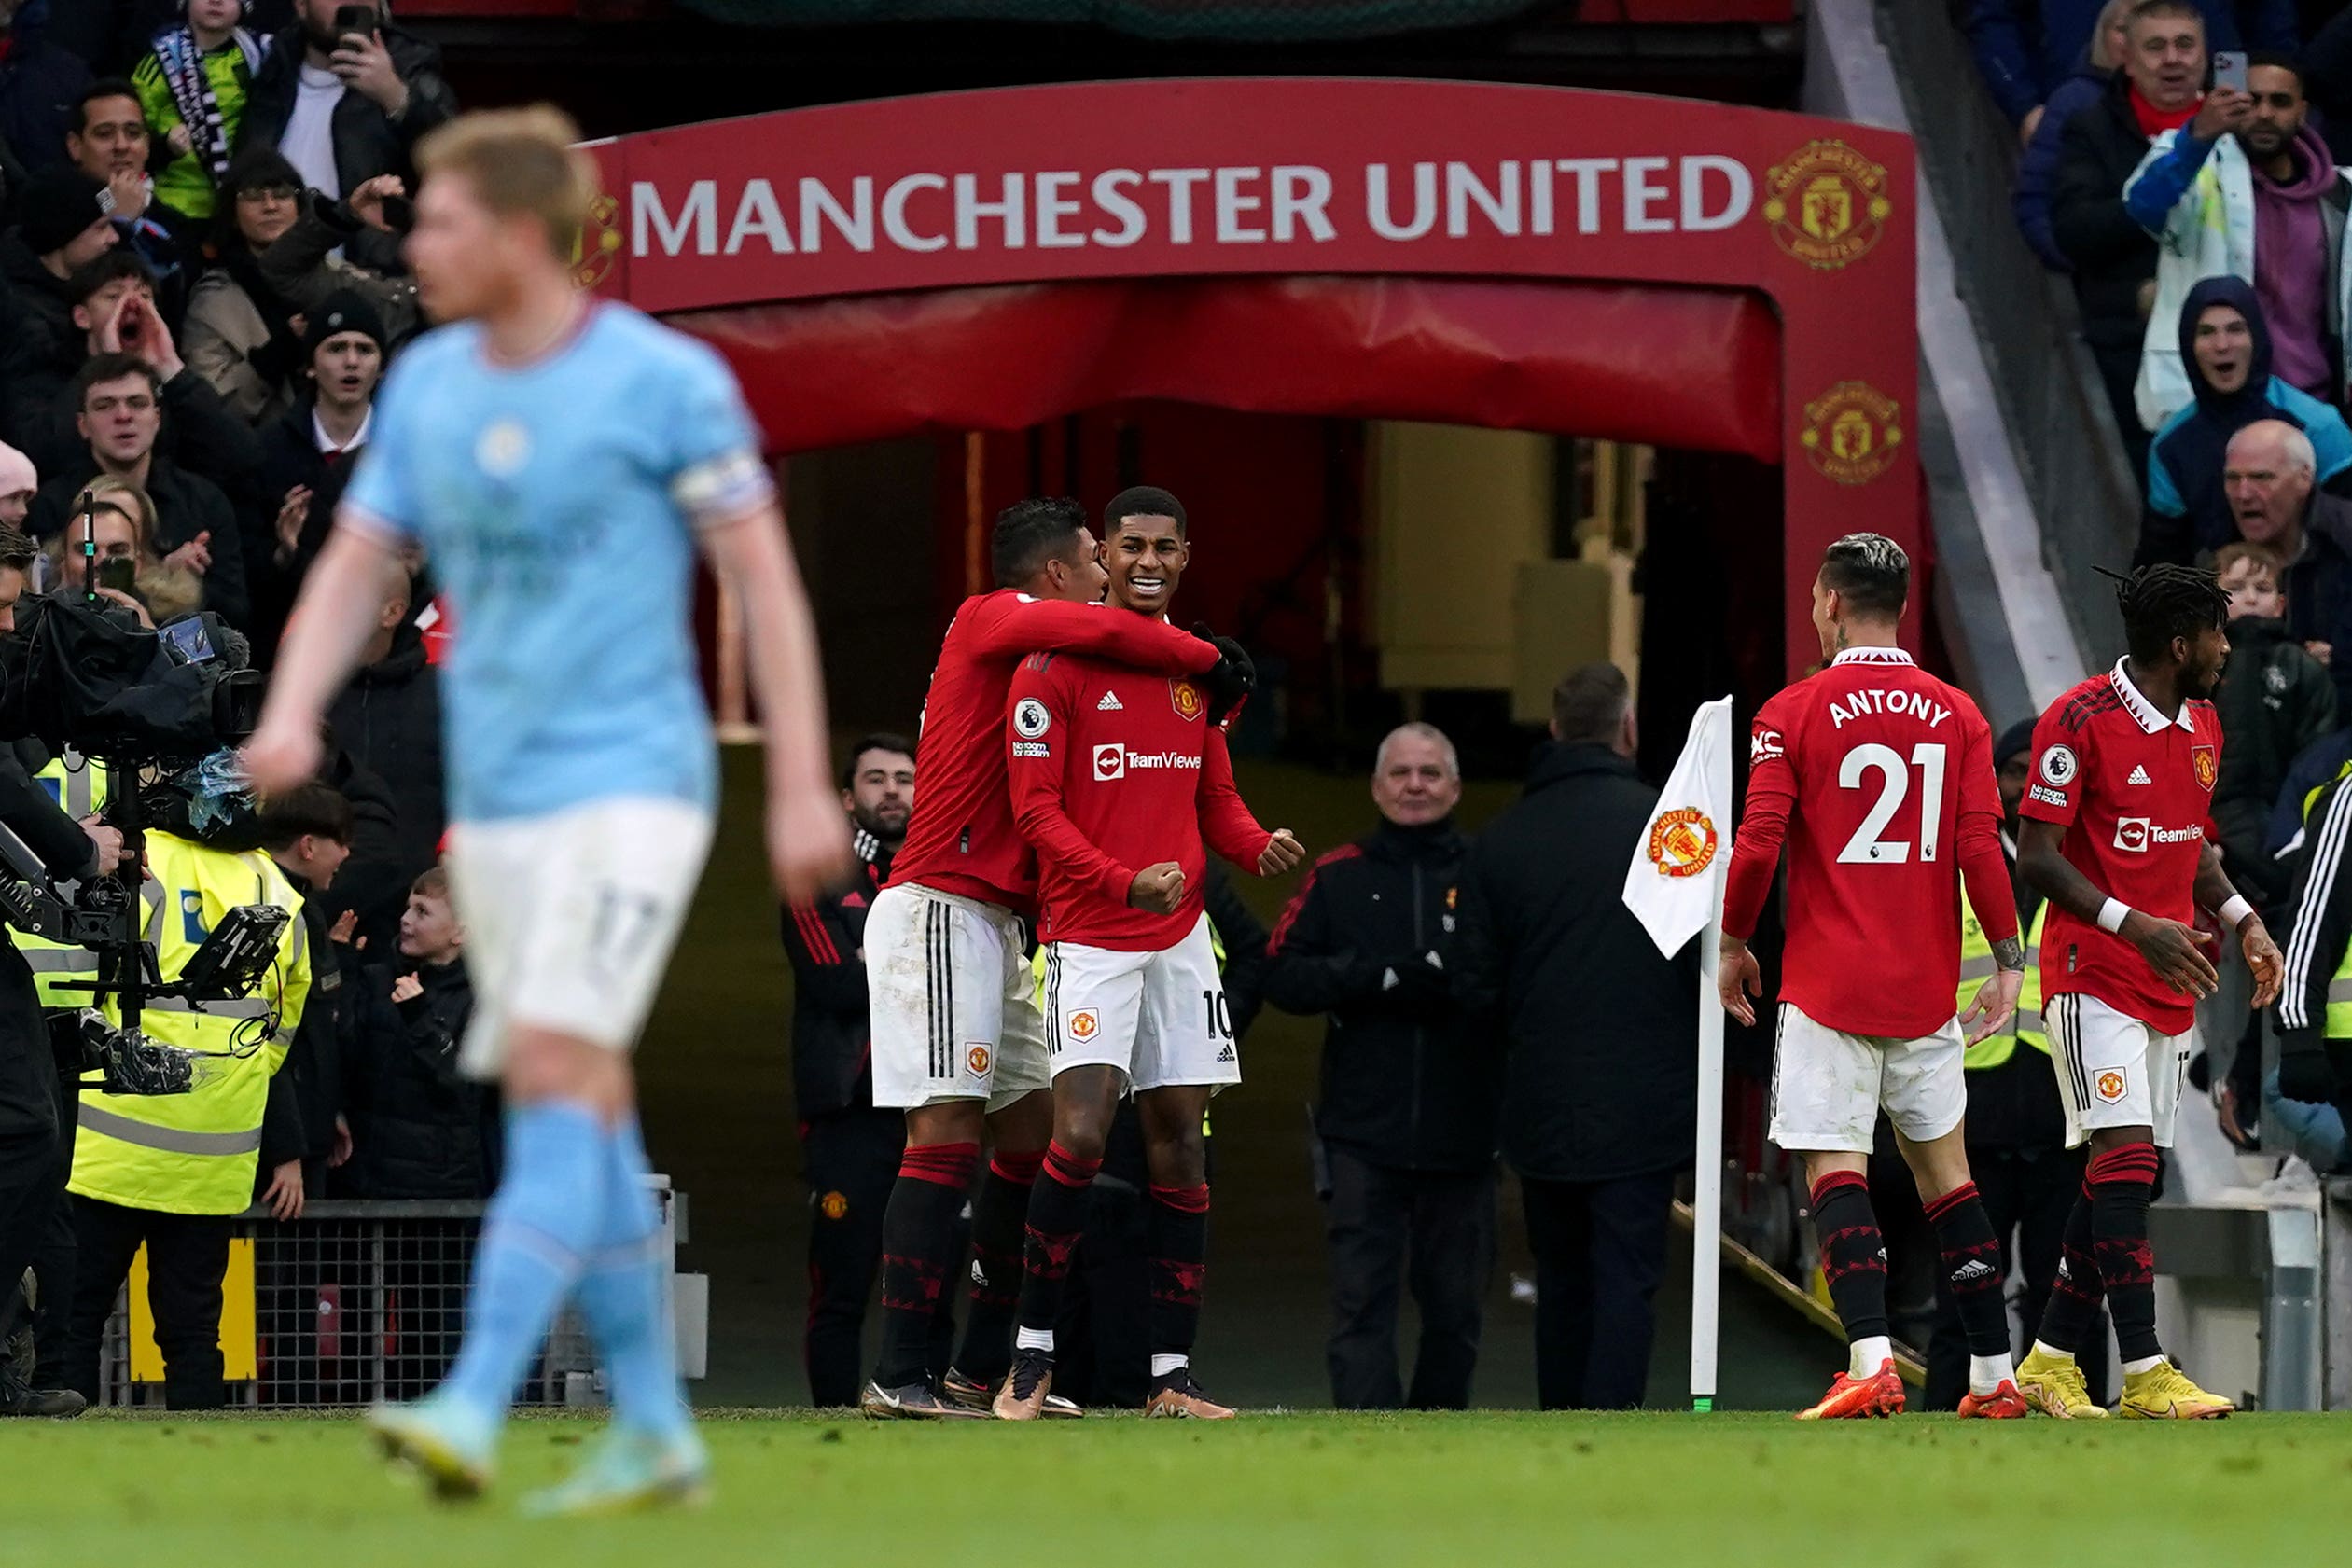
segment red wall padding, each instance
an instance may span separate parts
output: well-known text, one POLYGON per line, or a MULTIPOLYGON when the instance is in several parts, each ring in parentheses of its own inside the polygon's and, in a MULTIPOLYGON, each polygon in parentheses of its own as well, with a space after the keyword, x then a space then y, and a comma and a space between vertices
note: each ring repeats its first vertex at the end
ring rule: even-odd
POLYGON ((936 431, 1013 430, 1126 398, 1173 399, 1249 411, 1423 420, 1733 452, 1776 464, 1781 458, 1780 328, 1763 298, 1745 292, 1649 285, 1442 279, 1300 276, 1069 283, 883 295, 681 313, 667 319, 714 343, 733 362, 773 451, 787 452, 936 431))

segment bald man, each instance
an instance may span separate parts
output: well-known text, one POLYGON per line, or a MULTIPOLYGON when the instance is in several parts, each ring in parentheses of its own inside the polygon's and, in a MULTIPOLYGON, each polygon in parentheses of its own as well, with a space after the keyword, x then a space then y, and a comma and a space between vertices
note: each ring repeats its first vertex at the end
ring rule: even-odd
POLYGON ((2304 433, 2289 422, 2270 420, 2252 423, 2234 434, 2227 447, 2222 479, 2226 503, 2242 539, 2269 548, 2284 563, 2287 632, 2330 670, 2340 713, 2352 713, 2352 502, 2317 485, 2314 449, 2304 433))
POLYGON ((1497 1130, 1496 1059, 1490 1043, 1472 1037, 1450 992, 1460 873, 1469 842, 1453 822, 1462 785, 1454 746, 1435 727, 1413 722, 1388 734, 1376 756, 1371 792, 1384 821, 1371 834, 1322 856, 1284 915, 1268 948, 1267 998, 1287 1012, 1328 1015, 1316 1122, 1324 1160, 1333 1316, 1327 1354, 1334 1404, 1342 1408, 1467 1408, 1495 1244, 1494 1155, 1497 1130), (1399 1293, 1408 1274, 1423 1328, 1409 1387, 1399 1373, 1396 1339, 1399 1293))

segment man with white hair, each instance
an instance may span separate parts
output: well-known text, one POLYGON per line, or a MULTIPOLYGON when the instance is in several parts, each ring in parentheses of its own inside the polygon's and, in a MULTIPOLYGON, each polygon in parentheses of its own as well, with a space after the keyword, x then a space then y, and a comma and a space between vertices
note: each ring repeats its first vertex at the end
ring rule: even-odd
POLYGON ((1331 1260, 1332 1324, 1327 1354, 1334 1404, 1342 1408, 1467 1408, 1479 1344, 1482 1298, 1493 1263, 1498 1055, 1488 1037, 1472 1034, 1450 992, 1459 881, 1469 841, 1453 824, 1462 787, 1455 748, 1440 730, 1417 721, 1397 728, 1380 744, 1371 791, 1384 821, 1371 834, 1322 856, 1282 918, 1268 947, 1267 998, 1287 1012, 1329 1015, 1315 1119, 1331 1260), (1399 1372, 1396 1339, 1399 1298, 1408 1274, 1423 1328, 1409 1387, 1399 1372))
POLYGON ((2352 713, 2352 501, 2319 488, 2315 482, 2316 464, 2313 445, 2302 430, 2285 420, 2262 420, 2248 425, 2232 437, 2225 458, 2222 490, 2241 537, 2272 549, 2286 564, 2283 579, 2289 632, 2327 667, 2336 688, 2338 713, 2352 713))

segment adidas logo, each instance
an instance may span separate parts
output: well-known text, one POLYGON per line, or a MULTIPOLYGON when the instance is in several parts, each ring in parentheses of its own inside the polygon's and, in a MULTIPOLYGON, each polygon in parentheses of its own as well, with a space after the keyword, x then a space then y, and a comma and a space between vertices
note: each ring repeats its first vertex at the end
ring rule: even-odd
POLYGON ((1097 712, 1111 712, 1123 711, 1123 707, 1114 692, 1106 691, 1097 705, 1097 712))
POLYGON ((2131 784, 2150 784, 2152 781, 2143 765, 2135 767, 2127 781, 2131 784))
POLYGON ((973 1285, 985 1290, 990 1284, 982 1263, 975 1256, 970 1265, 970 1279, 973 1285))
POLYGON ((1980 1259, 1970 1259, 1952 1271, 1950 1282, 1956 1285, 1987 1279, 1995 1275, 1996 1270, 1993 1266, 1980 1259))
POLYGON ((1235 1062, 1237 1059, 1234 1046, 1229 1042, 1221 1048, 1217 1060, 1219 1064, 1235 1062))

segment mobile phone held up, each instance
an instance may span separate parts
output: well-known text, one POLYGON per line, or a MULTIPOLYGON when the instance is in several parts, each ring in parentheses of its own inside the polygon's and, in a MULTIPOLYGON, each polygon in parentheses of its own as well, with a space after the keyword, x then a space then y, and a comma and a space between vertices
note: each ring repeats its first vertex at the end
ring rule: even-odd
POLYGON ((134 587, 137 568, 137 562, 128 555, 100 561, 96 572, 96 583, 98 587, 126 593, 131 592, 134 587))
POLYGON ((2214 86, 2243 93, 2248 91, 2248 55, 2241 51, 2217 51, 2213 54, 2214 86))
POLYGON ((365 37, 373 34, 379 26, 379 15, 374 6, 368 4, 346 4, 339 7, 335 12, 333 25, 337 35, 355 35, 365 37))

